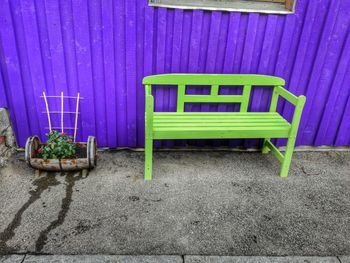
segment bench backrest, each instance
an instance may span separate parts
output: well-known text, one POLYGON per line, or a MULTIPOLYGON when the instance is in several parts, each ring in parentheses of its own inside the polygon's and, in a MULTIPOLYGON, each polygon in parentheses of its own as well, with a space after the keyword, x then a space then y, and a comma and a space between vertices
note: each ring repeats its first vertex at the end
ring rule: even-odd
POLYGON ((247 110, 252 86, 271 86, 275 87, 284 85, 285 81, 278 77, 262 75, 242 74, 164 74, 160 75, 156 75, 145 77, 142 84, 146 85, 146 94, 151 94, 151 85, 178 85, 177 100, 177 112, 184 112, 184 103, 240 103, 240 112, 246 112, 247 110), (210 95, 192 95, 186 94, 186 85, 197 86, 211 86, 210 95), (219 95, 219 86, 243 86, 243 91, 241 95, 219 95))

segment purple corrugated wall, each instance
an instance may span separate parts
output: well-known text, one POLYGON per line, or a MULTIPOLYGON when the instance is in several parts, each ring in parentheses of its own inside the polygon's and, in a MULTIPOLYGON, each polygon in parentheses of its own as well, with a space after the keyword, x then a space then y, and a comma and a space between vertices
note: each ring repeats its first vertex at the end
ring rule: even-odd
MULTIPOLYGON (((307 101, 297 141, 298 145, 323 145, 350 146, 350 1, 334 0, 298 0, 295 15, 271 15, 228 12, 190 11, 147 7, 147 0, 73 0, 52 1, 36 0, 0 0, 0 52, 1 64, 0 87, 0 107, 8 106, 20 146, 24 146, 27 137, 34 134, 43 135, 48 124, 44 111, 44 102, 40 96, 44 90, 49 95, 58 95, 61 91, 72 96, 79 91, 82 97, 78 136, 83 141, 90 135, 95 135, 100 146, 122 146, 143 147, 144 123, 144 92, 141 82, 144 75, 173 72, 214 73, 257 73, 275 75, 285 78, 287 82, 286 88, 298 95, 306 94, 307 101)), ((175 88, 162 87, 155 90, 157 110, 175 110, 175 88)), ((270 95, 257 87, 251 98, 251 110, 264 110, 270 95)), ((256 141, 213 141, 213 145, 223 145, 255 147, 256 141)), ((291 116, 293 108, 281 102, 279 109, 288 120, 291 116)), ((59 102, 49 99, 51 110, 59 109, 59 102)), ((64 120, 67 125, 74 122, 73 116, 69 116, 64 120)), ((74 108, 74 101, 65 104, 66 110, 74 108)), ((202 110, 216 110, 216 107, 203 105, 202 110)), ((231 106, 219 106, 219 110, 233 110, 231 106)), ((53 116, 53 124, 59 124, 59 116, 53 116)), ((162 146, 172 146, 175 142, 164 142, 162 146)), ((199 106, 194 106, 189 110, 198 110, 199 106)), ((224 87, 222 94, 229 92, 224 87)), ((197 143, 203 146, 208 141, 197 143)))
POLYGON ((5 92, 4 84, 1 73, 0 75, 0 107, 7 107, 7 100, 5 92))

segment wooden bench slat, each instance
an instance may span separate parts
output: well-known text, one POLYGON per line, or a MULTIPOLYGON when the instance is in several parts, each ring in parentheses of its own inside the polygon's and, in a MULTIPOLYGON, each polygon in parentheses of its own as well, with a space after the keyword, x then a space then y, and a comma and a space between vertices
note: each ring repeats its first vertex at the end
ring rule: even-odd
POLYGON ((275 115, 186 115, 171 115, 163 114, 165 115, 159 114, 160 115, 156 114, 154 116, 154 121, 160 121, 164 120, 164 121, 168 120, 175 121, 186 121, 207 120, 220 120, 225 121, 225 120, 229 121, 240 120, 255 120, 253 119, 260 120, 266 120, 264 119, 273 120, 284 120, 281 116, 275 115))
POLYGON ((252 130, 243 129, 235 130, 224 130, 220 129, 211 131, 210 133, 206 130, 195 130, 197 131, 189 130, 162 130, 154 131, 154 139, 214 139, 240 139, 257 138, 255 139, 267 137, 280 138, 287 138, 289 130, 278 128, 272 128, 264 130, 260 129, 261 128, 257 128, 252 130))
POLYGON ((241 116, 248 116, 246 115, 253 116, 253 115, 258 116, 266 115, 273 116, 280 116, 280 114, 276 112, 154 112, 155 115, 159 115, 159 116, 163 115, 167 115, 186 116, 195 116, 199 115, 204 116, 216 116, 214 115, 223 116, 228 116, 232 115, 241 116))
POLYGON ((209 121, 213 121, 228 122, 241 122, 239 121, 247 122, 256 120, 259 121, 283 121, 282 119, 276 118, 264 117, 258 118, 254 117, 240 118, 219 118, 212 117, 202 118, 203 120, 202 120, 195 118, 178 118, 174 117, 176 118, 167 118, 169 119, 163 118, 155 118, 154 121, 155 123, 164 121, 165 122, 169 121, 176 122, 204 122, 204 120, 209 121))
POLYGON ((283 86, 285 83, 284 79, 278 77, 266 75, 246 74, 161 74, 159 75, 148 76, 143 79, 143 85, 151 84, 149 85, 180 85, 178 84, 187 85, 216 85, 239 86, 249 85, 264 86, 283 86))
POLYGON ((202 119, 204 120, 196 119, 178 119, 180 120, 172 119, 160 119, 162 120, 156 119, 154 121, 154 125, 170 123, 184 123, 182 124, 191 123, 195 124, 206 123, 234 123, 237 125, 240 123, 267 123, 265 122, 274 123, 281 123, 286 124, 287 122, 283 120, 279 119, 267 119, 269 118, 262 119, 264 118, 258 119, 253 119, 249 118, 245 119, 236 119, 228 120, 222 119, 216 118, 218 119, 211 118, 213 119, 202 119))
POLYGON ((162 128, 172 127, 173 128, 184 128, 184 129, 188 127, 200 128, 205 127, 208 129, 215 128, 221 128, 223 129, 227 127, 236 128, 246 127, 247 129, 250 127, 257 127, 261 128, 266 127, 268 128, 273 127, 283 127, 287 129, 291 126, 286 123, 270 122, 246 122, 218 123, 211 123, 199 122, 193 123, 187 122, 177 122, 175 123, 155 123, 153 127, 154 127, 156 131, 157 129, 162 128))
POLYGON ((284 125, 280 126, 266 126, 263 130, 262 127, 254 126, 239 126, 225 127, 225 130, 222 129, 224 128, 219 126, 205 127, 200 127, 186 126, 162 127, 158 127, 153 130, 156 131, 181 131, 209 131, 207 132, 216 131, 245 131, 252 131, 273 130, 283 130, 288 132, 290 127, 287 125, 284 125))
POLYGON ((226 113, 220 114, 181 114, 163 114, 155 112, 154 115, 155 118, 173 118, 171 117, 178 118, 198 118, 196 117, 203 118, 215 118, 219 117, 224 118, 250 118, 248 117, 255 118, 262 118, 266 117, 271 118, 276 118, 280 117, 280 115, 272 114, 253 114, 255 113, 249 114, 244 114, 240 113, 234 114, 224 114, 226 113))
POLYGON ((196 121, 163 121, 159 122, 157 121, 153 124, 158 127, 160 126, 185 125, 183 126, 193 125, 201 125, 206 124, 210 126, 226 126, 224 125, 233 126, 243 126, 244 124, 255 125, 288 125, 290 124, 283 121, 277 120, 276 121, 272 120, 264 120, 242 121, 238 121, 238 120, 223 122, 218 120, 208 121, 198 120, 194 120, 196 121))
POLYGON ((187 103, 241 103, 243 100, 243 96, 241 95, 185 95, 184 98, 184 102, 187 103))
POLYGON ((284 118, 277 114, 270 115, 265 115, 263 118, 253 114, 250 117, 249 114, 233 114, 225 116, 215 115, 200 115, 202 114, 188 116, 182 115, 178 116, 175 114, 158 114, 154 116, 154 126, 168 125, 169 126, 185 126, 208 125, 227 125, 231 126, 233 125, 237 126, 250 124, 248 125, 285 125, 289 126, 290 125, 284 118), (168 116, 165 119, 164 116, 168 116))

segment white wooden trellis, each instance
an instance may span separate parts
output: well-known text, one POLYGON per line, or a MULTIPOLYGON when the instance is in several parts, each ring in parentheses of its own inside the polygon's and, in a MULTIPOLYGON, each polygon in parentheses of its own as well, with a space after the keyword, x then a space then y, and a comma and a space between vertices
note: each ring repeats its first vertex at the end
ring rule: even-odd
POLYGON ((61 130, 62 134, 65 130, 74 130, 74 132, 73 141, 76 142, 76 138, 78 127, 77 129, 78 123, 78 117, 80 113, 79 110, 79 104, 81 99, 83 99, 84 98, 80 97, 80 93, 77 93, 77 96, 64 96, 64 92, 61 92, 60 96, 47 96, 45 92, 42 93, 44 94, 40 97, 43 97, 45 102, 46 111, 42 113, 47 113, 48 123, 49 127, 46 128, 51 132, 53 130, 61 130), (61 106, 61 110, 59 111, 50 111, 48 102, 48 98, 60 98, 61 106), (76 102, 75 111, 64 111, 64 100, 66 99, 76 99, 76 102), (64 114, 75 114, 75 116, 74 127, 64 127, 64 114), (51 114, 60 114, 61 125, 57 127, 53 126, 52 125, 51 118, 51 114))

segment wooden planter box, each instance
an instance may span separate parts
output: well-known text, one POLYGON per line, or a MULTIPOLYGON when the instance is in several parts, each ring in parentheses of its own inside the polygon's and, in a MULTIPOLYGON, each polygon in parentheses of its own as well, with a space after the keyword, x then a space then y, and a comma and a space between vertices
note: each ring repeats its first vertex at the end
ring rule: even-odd
POLYGON ((42 144, 38 136, 33 136, 28 138, 25 148, 25 159, 28 165, 33 168, 36 169, 48 171, 75 171, 85 169, 93 169, 96 165, 97 158, 96 157, 96 149, 97 149, 95 137, 89 135, 87 143, 76 143, 78 157, 73 159, 49 159, 45 160, 37 157, 37 151, 42 144))

